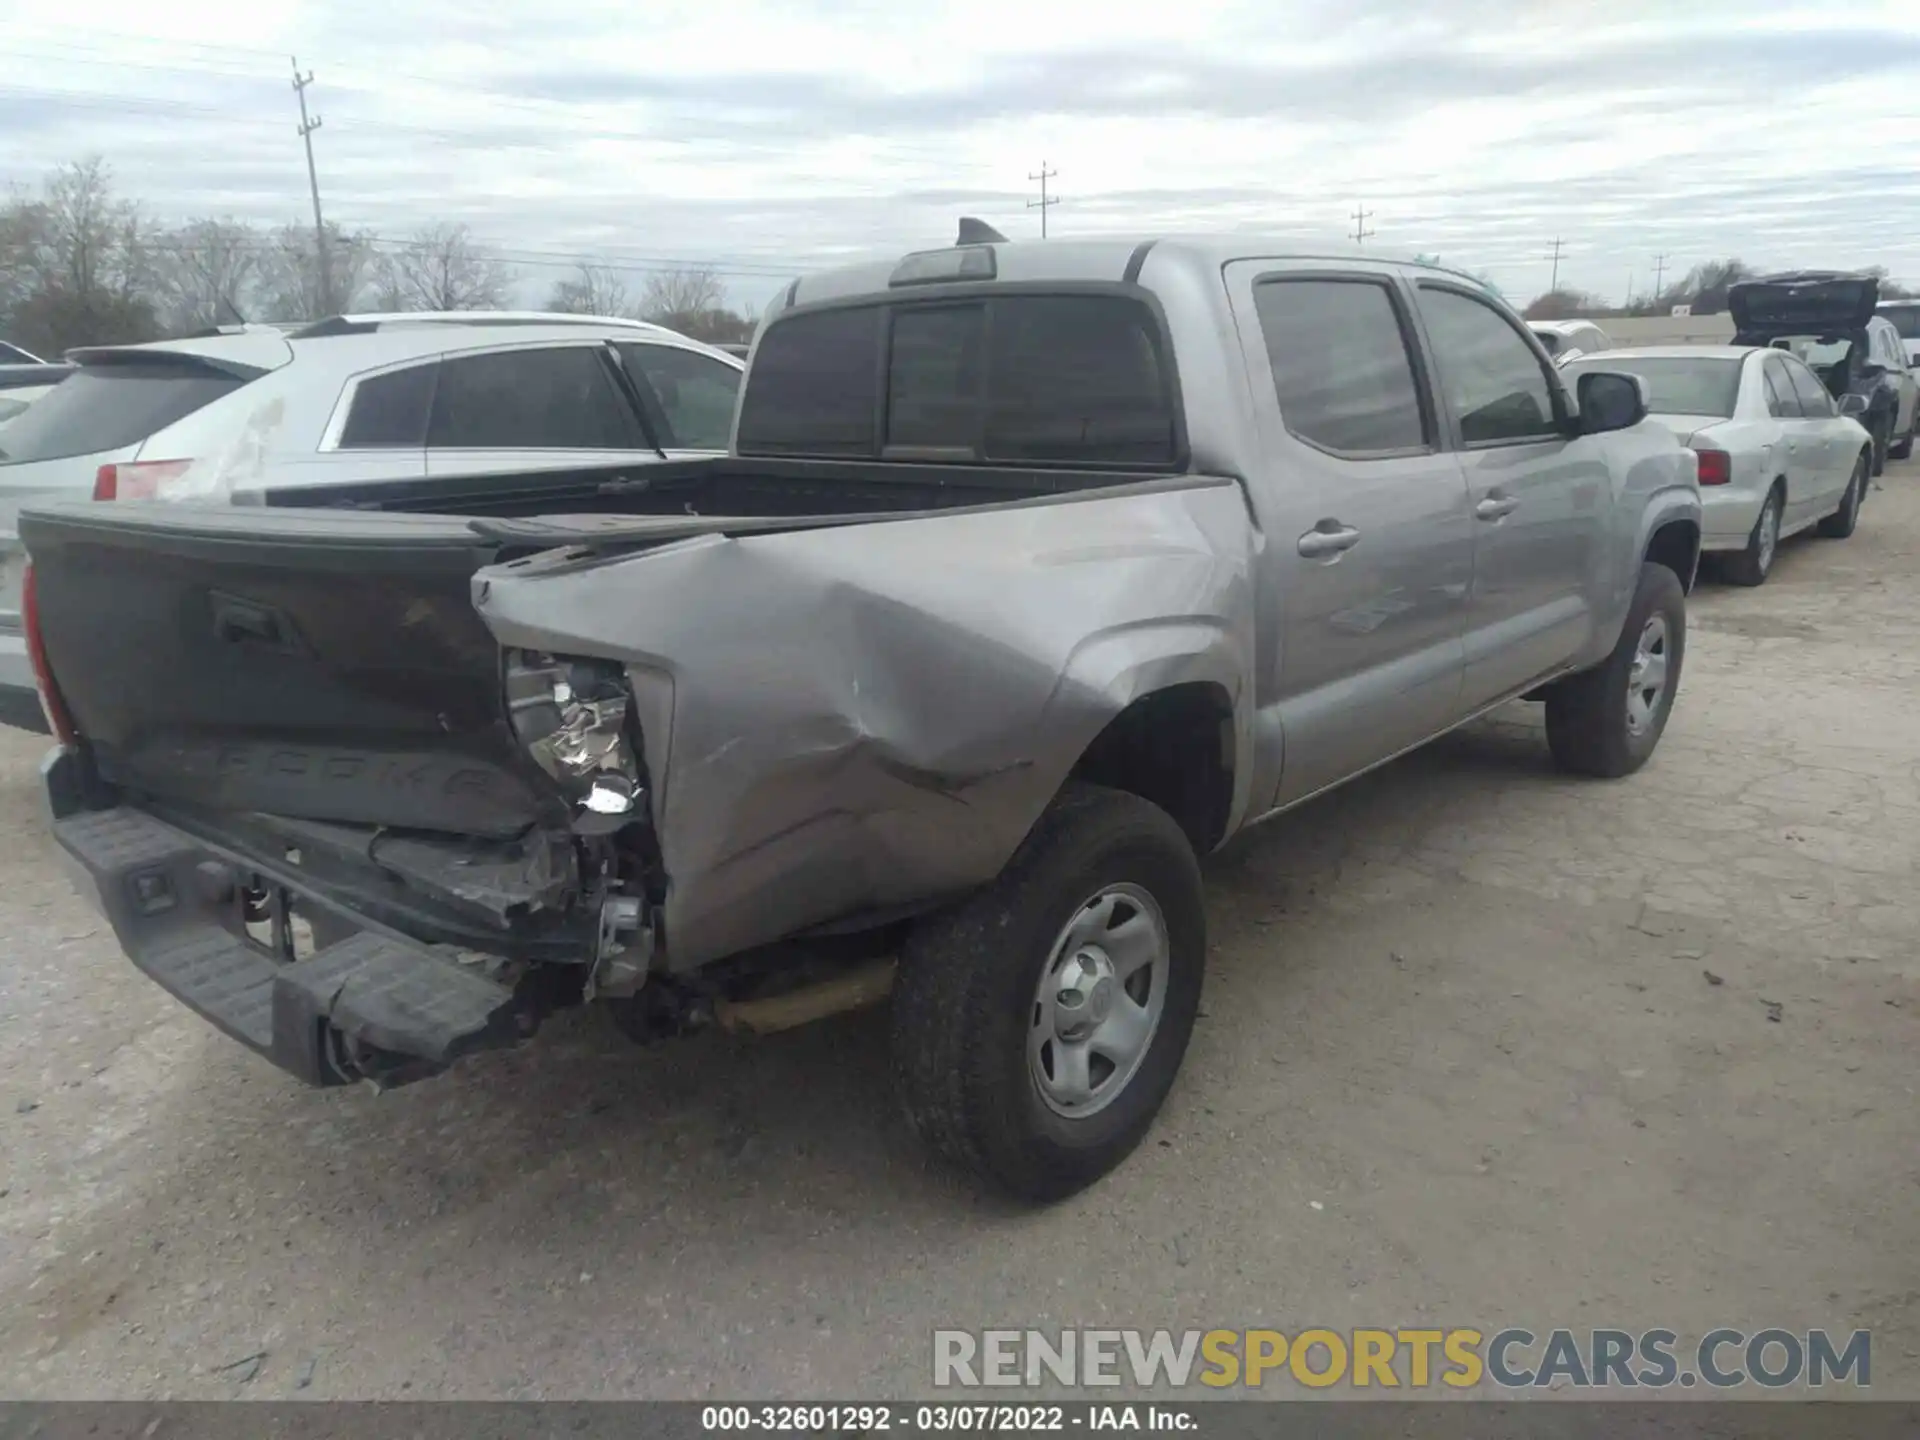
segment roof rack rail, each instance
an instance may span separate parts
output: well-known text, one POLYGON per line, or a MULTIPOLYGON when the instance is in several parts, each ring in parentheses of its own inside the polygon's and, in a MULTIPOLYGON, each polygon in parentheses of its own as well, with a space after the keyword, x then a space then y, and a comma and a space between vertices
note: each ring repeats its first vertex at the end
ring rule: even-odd
POLYGON ((387 312, 337 315, 308 324, 292 332, 292 338, 304 339, 349 334, 370 333, 385 329, 442 326, 524 325, 573 325, 613 326, 658 333, 663 327, 648 322, 629 318, 556 312, 475 310, 435 312, 387 312))

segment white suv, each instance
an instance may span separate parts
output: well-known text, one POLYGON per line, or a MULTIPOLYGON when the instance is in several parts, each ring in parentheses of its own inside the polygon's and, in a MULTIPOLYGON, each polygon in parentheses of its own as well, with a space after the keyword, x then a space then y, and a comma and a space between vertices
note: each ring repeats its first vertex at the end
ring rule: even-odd
POLYGON ((22 556, 14 520, 28 499, 66 492, 103 499, 217 497, 237 492, 650 462, 727 450, 743 363, 730 355, 642 321, 515 312, 340 316, 300 328, 249 325, 158 344, 76 350, 77 370, 0 434, 0 722, 41 727, 20 617, 22 556))

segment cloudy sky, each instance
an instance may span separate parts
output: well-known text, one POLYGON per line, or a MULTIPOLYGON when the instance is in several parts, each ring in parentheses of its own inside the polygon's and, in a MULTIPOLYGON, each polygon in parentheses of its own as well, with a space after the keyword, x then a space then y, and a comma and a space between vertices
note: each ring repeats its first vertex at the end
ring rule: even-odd
POLYGON ((1870 0, 1808 6, 1788 0, 1531 0, 1267 0, 1267 4, 975 0, 936 6, 854 0, 449 3, 445 0, 0 0, 0 182, 31 183, 60 160, 103 154, 126 192, 168 220, 215 214, 277 224, 309 213, 288 55, 313 71, 318 165, 328 218, 393 235, 449 218, 524 267, 530 295, 583 255, 635 265, 713 262, 740 303, 759 303, 787 276, 855 255, 949 241, 958 214, 980 214, 1014 237, 1038 233, 1030 171, 1057 169, 1054 235, 1238 229, 1331 240, 1365 207, 1375 246, 1426 252, 1485 273, 1521 300, 1547 287, 1556 236, 1563 282, 1610 297, 1650 281, 1658 254, 1672 272, 1729 253, 1763 266, 1881 264, 1920 284, 1920 5, 1870 0))

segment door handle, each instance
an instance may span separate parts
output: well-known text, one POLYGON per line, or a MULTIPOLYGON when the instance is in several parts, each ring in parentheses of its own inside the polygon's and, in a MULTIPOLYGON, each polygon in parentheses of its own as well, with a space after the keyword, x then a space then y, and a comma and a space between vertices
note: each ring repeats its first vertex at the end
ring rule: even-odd
POLYGON ((1484 521, 1497 521, 1512 513, 1520 504, 1517 498, 1501 496, 1490 496, 1481 500, 1475 507, 1475 517, 1484 521))
POLYGON ((1338 555, 1353 547, 1360 539, 1360 532, 1337 521, 1327 520, 1300 536, 1297 547, 1299 555, 1309 558, 1324 558, 1338 555))

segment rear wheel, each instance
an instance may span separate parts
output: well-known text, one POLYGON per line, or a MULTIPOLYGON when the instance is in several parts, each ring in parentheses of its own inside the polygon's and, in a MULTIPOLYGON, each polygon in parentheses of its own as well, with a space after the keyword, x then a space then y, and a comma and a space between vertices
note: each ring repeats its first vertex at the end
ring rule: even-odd
POLYGON ((1751 587, 1763 584, 1769 575, 1777 550, 1784 500, 1781 490, 1776 486, 1769 494, 1751 532, 1746 549, 1728 557, 1723 563, 1723 572, 1733 584, 1751 587))
POLYGON ((1837 511, 1819 521, 1818 532, 1824 538, 1847 539, 1856 528, 1862 494, 1868 482, 1869 457, 1863 452, 1855 466, 1837 511))
POLYGON ((1883 416, 1871 426, 1872 450, 1871 474, 1876 477, 1883 474, 1891 444, 1892 416, 1883 416))
POLYGON ((1138 1145, 1170 1090, 1191 1034, 1201 992, 1206 946, 1203 896, 1197 859, 1182 830, 1163 810, 1131 794, 1075 783, 1062 792, 994 884, 955 909, 921 924, 905 945, 892 1000, 891 1041, 895 1078, 909 1118, 922 1137, 941 1154, 1024 1199, 1052 1201, 1080 1190, 1119 1164, 1138 1145))
POLYGON ((1613 651, 1601 665, 1554 684, 1546 695, 1547 736, 1552 755, 1561 769, 1602 778, 1615 778, 1635 772, 1649 758, 1663 733, 1679 684, 1686 634, 1685 595, 1678 576, 1665 566, 1646 561, 1624 627, 1613 651))

